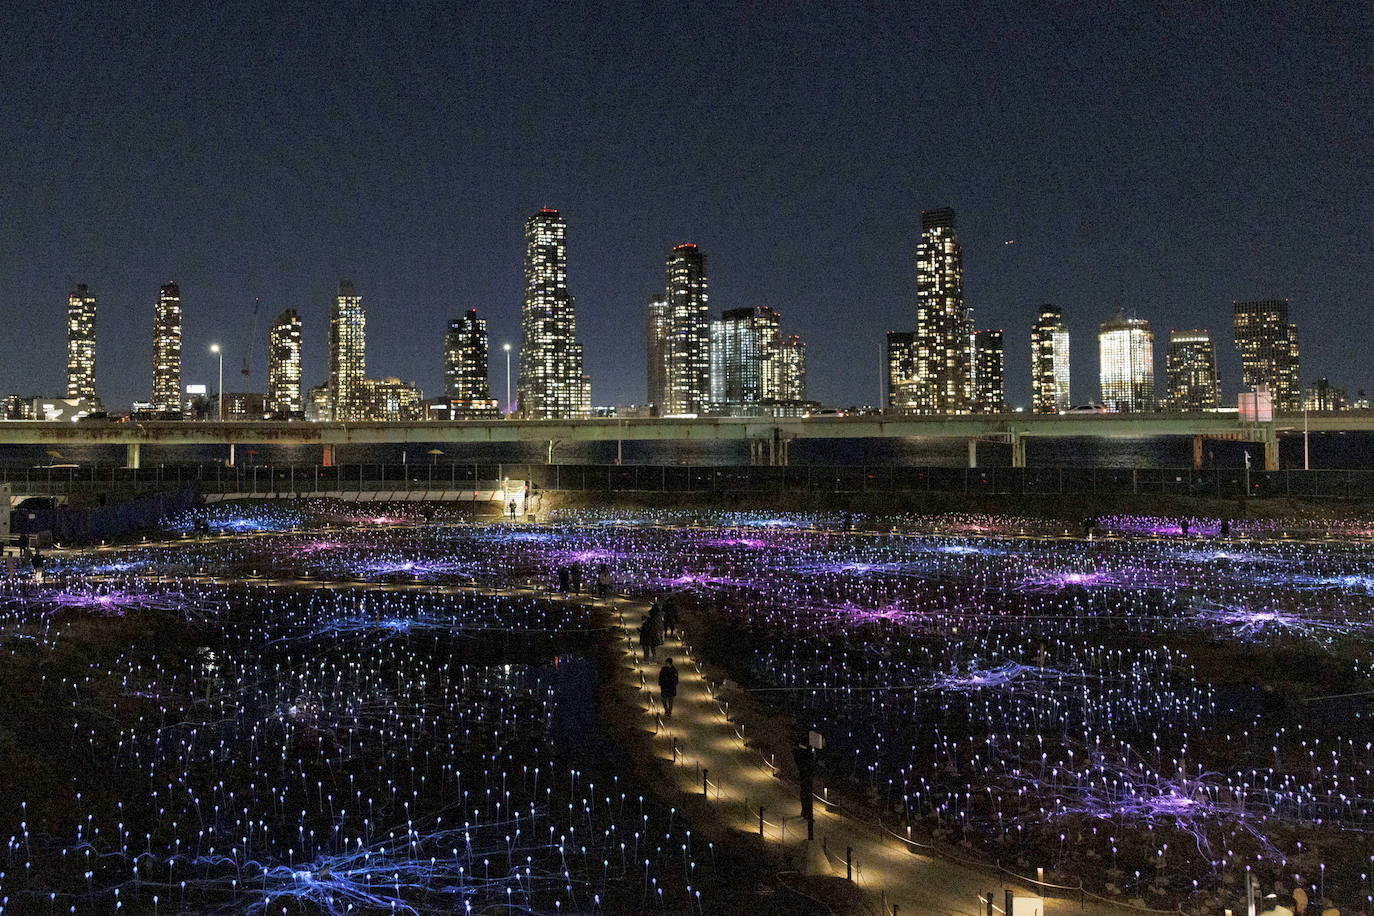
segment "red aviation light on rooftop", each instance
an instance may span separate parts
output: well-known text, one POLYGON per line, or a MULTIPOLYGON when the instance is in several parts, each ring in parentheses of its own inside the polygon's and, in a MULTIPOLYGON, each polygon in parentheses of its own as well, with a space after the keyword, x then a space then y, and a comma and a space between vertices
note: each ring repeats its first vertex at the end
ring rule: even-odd
POLYGON ((687 249, 697 249, 698 245, 694 243, 683 243, 674 246, 673 249, 675 251, 687 249))
POLYGON ((539 213, 542 215, 551 215, 556 216, 560 213, 557 209, 544 207, 540 209, 539 213))

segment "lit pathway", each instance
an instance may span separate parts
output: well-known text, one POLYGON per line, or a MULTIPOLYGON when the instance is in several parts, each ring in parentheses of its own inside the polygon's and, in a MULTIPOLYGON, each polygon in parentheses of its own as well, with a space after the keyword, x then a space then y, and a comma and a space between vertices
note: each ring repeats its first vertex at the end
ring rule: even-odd
MULTIPOLYGON (((744 833, 760 834, 759 807, 763 806, 763 834, 766 840, 792 847, 799 867, 813 873, 847 877, 846 851, 852 851, 852 880, 869 893, 872 911, 901 916, 985 916, 978 896, 991 892, 1000 915, 1006 888, 1033 897, 1030 885, 1007 881, 1005 876, 919 852, 896 837, 881 833, 878 827, 829 808, 819 796, 815 803, 815 837, 808 847, 806 822, 801 818, 797 785, 774 776, 760 752, 745 745, 736 725, 729 721, 687 646, 674 637, 658 649, 657 662, 644 662, 638 644, 638 627, 648 607, 641 602, 617 600, 620 627, 619 668, 621 682, 637 699, 657 755, 667 762, 675 757, 678 791, 701 796, 705 771, 707 798, 718 805, 722 819, 744 833), (670 655, 681 671, 673 718, 662 718, 657 680, 659 665, 670 655)), ((1143 912, 1105 901, 1080 903, 1074 890, 1071 901, 1046 899, 1046 914, 1143 912)), ((823 784, 823 774, 818 774, 817 789, 823 784)))

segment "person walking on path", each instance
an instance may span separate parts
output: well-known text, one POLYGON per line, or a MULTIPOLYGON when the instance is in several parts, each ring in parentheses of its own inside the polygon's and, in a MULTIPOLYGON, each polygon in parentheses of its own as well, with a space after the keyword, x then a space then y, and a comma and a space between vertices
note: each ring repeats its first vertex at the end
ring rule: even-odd
POLYGON ((570 591, 571 583, 570 571, 568 567, 560 565, 557 570, 558 586, 561 593, 566 594, 570 591))
POLYGON ((604 563, 599 566, 597 581, 598 597, 604 600, 609 597, 611 586, 611 578, 609 567, 604 563))
POLYGON ((645 619, 641 625, 639 635, 640 645, 646 661, 650 660, 655 657, 657 647, 662 644, 663 640, 659 619, 657 614, 651 612, 645 619))
POLYGON ((47 560, 36 547, 31 560, 33 571, 34 583, 42 585, 44 580, 44 567, 47 560))
POLYGON ((671 718, 679 680, 679 673, 672 658, 668 657, 658 675, 661 697, 666 717, 671 718))
POLYGON ((803 739, 799 739, 793 750, 794 761, 797 768, 800 784, 801 816, 810 824, 814 819, 813 801, 814 793, 814 779, 817 763, 815 750, 803 739))
POLYGON ((571 566, 571 581, 572 589, 575 594, 581 594, 583 589, 583 574, 582 565, 576 563, 571 566))
POLYGON ((515 521, 517 517, 517 504, 515 500, 511 500, 508 507, 511 520, 515 521))
POLYGON ((663 598, 661 606, 662 612, 662 626, 665 637, 674 637, 678 622, 678 610, 676 598, 671 594, 663 598))

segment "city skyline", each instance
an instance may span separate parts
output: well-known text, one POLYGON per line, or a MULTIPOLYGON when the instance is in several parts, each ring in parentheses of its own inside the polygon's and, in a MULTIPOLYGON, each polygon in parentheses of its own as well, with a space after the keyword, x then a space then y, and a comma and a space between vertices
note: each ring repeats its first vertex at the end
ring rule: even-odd
MULTIPOLYGON (((666 292, 650 299, 644 324, 647 377, 644 399, 616 405, 594 401, 581 362, 573 299, 567 288, 566 222, 556 209, 542 208, 526 220, 526 300, 522 307, 529 353, 544 352, 544 359, 521 360, 521 384, 547 405, 520 415, 568 418, 589 415, 594 407, 650 406, 659 415, 719 413, 758 400, 803 401, 806 390, 806 349, 800 335, 779 336, 778 312, 769 306, 724 309, 719 319, 711 318, 705 255, 695 243, 674 246, 668 258, 666 292), (726 362, 742 365, 741 347, 747 348, 755 382, 726 381, 726 362), (747 345, 725 326, 746 319, 759 340, 747 345), (791 372, 783 382, 785 353, 791 372)), ((885 408, 919 413, 997 412, 1028 409, 1005 398, 1005 343, 1001 329, 978 329, 962 299, 963 262, 952 207, 922 211, 922 236, 917 245, 916 318, 926 329, 904 334, 888 332, 881 372, 885 408), (936 367, 949 377, 922 379, 936 367), (911 352, 894 356, 895 340, 911 352)), ((293 403, 308 402, 307 418, 359 420, 420 413, 423 389, 396 377, 375 380, 366 376, 366 315, 351 280, 339 281, 329 322, 326 381, 293 402, 285 391, 284 359, 301 391, 303 342, 299 313, 286 308, 268 332, 265 410, 291 417, 303 414, 293 403)), ((1131 317, 1119 306, 1117 316, 1099 325, 1098 393, 1086 402, 1123 410, 1213 409, 1224 405, 1215 349, 1206 329, 1170 330, 1161 373, 1149 320, 1131 317), (1145 345, 1108 343, 1113 328, 1143 328, 1145 345), (1180 382, 1181 373, 1206 371, 1205 379, 1180 382), (1123 354, 1130 354, 1129 372, 1117 365, 1123 354), (1156 391, 1155 376, 1164 378, 1164 392, 1156 391), (1181 395, 1180 386, 1201 388, 1181 395), (1200 344, 1206 352, 1183 351, 1200 344)), ((1297 410, 1317 385, 1342 393, 1334 402, 1346 406, 1345 386, 1333 386, 1327 375, 1302 382, 1297 325, 1289 321, 1289 300, 1233 300, 1234 345, 1242 361, 1242 391, 1263 383, 1274 394, 1275 409, 1297 410)), ((450 321, 442 345, 443 391, 451 403, 447 417, 488 416, 491 384, 486 321, 470 308, 465 332, 459 320, 450 321), (465 375, 469 394, 455 395, 455 372, 465 375), (484 403, 459 409, 454 400, 484 403), (469 338, 459 353, 458 334, 469 338)), ((1063 411, 1070 356, 1062 309, 1046 303, 1029 329, 1031 410, 1042 413, 1051 401, 1063 411)), ((167 415, 181 410, 179 391, 173 408, 172 393, 180 383, 183 311, 178 283, 163 285, 153 313, 152 411, 167 415)), ((67 296, 66 397, 83 399, 102 409, 94 388, 96 296, 83 282, 67 296)), ((244 376, 250 376, 252 341, 244 353, 244 376)), ((251 395, 226 383, 225 394, 251 395)), ((220 343, 208 349, 222 357, 220 343)))
MULTIPOLYGON (((86 282, 100 301, 97 393, 112 406, 147 399, 148 301, 172 277, 186 295, 185 381, 214 384, 216 340, 237 373, 259 296, 267 314, 296 307, 307 329, 323 327, 336 279, 351 276, 369 298, 371 360, 385 373, 416 369, 425 392, 440 391, 442 361, 413 357, 416 334, 452 319, 455 302, 487 315, 492 342, 518 344, 518 305, 522 297, 520 220, 541 205, 558 206, 574 225, 571 275, 586 365, 602 405, 642 398, 644 353, 619 341, 628 320, 638 324, 671 244, 693 240, 711 255, 712 309, 775 305, 809 342, 810 394, 827 404, 876 402, 883 330, 910 328, 915 208, 949 203, 959 211, 966 298, 981 327, 1005 329, 1007 400, 1029 406, 1027 315, 1042 301, 1062 306, 1073 338, 1086 344, 1115 304, 1148 317, 1159 332, 1202 325, 1213 331, 1225 401, 1236 394, 1240 361, 1226 334, 1231 300, 1288 298, 1303 336, 1305 373, 1365 389, 1363 336, 1332 329, 1361 326, 1369 306, 1367 226, 1374 222, 1374 193, 1368 181, 1371 10, 1346 7, 1300 18, 1253 6, 1218 17, 1200 9, 946 11, 936 22, 916 9, 755 9, 706 6, 685 33, 664 41, 660 17, 642 9, 605 11, 575 28, 554 52, 531 59, 524 41, 567 25, 555 10, 489 10, 486 14, 314 11, 302 26, 289 12, 266 11, 245 31, 230 10, 185 9, 175 22, 155 10, 39 9, 15 22, 11 46, 31 49, 0 62, 9 89, 0 202, 7 216, 0 252, 0 316, 26 324, 34 346, 5 345, 0 391, 53 394, 63 391, 63 295, 86 282), (337 48, 356 48, 356 69, 337 79, 337 48)), ((307 385, 324 376, 324 349, 311 337, 305 348, 307 385)), ((1090 360, 1075 376, 1073 401, 1083 403, 1097 388, 1090 360)), ((263 389, 261 344, 254 340, 252 387, 263 389)))

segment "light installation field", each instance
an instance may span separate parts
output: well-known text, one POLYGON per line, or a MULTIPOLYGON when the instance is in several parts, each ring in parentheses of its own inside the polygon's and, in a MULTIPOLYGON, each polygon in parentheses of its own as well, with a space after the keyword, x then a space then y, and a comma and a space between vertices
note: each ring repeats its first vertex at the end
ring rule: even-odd
POLYGON ((18 913, 38 899, 56 912, 250 910, 447 912, 500 904, 540 911, 718 908, 711 856, 675 812, 641 799, 630 772, 584 773, 560 736, 556 657, 592 653, 609 625, 593 606, 554 595, 489 591, 534 583, 549 589, 560 566, 582 565, 588 590, 604 565, 617 591, 640 597, 676 592, 701 653, 750 692, 759 709, 826 736, 822 773, 833 804, 911 840, 1023 874, 1078 881, 1095 892, 1200 913, 1235 905, 1250 873, 1267 889, 1301 887, 1354 912, 1371 892, 1374 737, 1364 699, 1374 670, 1374 552, 1360 523, 1331 526, 1313 540, 1284 539, 1275 523, 1236 526, 1226 539, 1205 521, 1123 518, 1102 523, 1125 536, 1087 541, 1023 519, 955 517, 872 520, 739 514, 567 514, 544 526, 470 525, 400 509, 352 516, 305 508, 218 507, 209 517, 215 536, 62 556, 46 585, 12 582, 0 590, 0 646, 6 690, 30 699, 10 712, 15 792, 0 802, 6 907, 18 913), (32 746, 60 752, 61 765, 35 762, 32 746))

